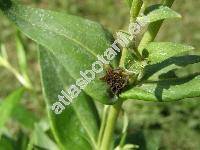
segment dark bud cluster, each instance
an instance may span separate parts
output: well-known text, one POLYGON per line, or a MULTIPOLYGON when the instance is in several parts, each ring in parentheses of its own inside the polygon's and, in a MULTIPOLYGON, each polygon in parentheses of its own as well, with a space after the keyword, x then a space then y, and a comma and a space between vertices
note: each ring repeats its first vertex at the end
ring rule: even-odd
POLYGON ((106 75, 100 79, 104 81, 109 85, 111 92, 115 95, 119 95, 123 89, 128 83, 129 76, 127 75, 123 69, 119 68, 115 69, 110 68, 106 71, 106 75))

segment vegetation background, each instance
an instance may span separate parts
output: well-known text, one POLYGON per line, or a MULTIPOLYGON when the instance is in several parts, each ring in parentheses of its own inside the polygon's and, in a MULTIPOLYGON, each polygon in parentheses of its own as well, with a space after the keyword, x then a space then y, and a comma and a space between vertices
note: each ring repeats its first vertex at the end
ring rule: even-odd
MULTIPOLYGON (((132 134, 129 138, 131 143, 142 145, 141 149, 145 149, 153 144, 159 143, 160 149, 173 150, 200 150, 200 98, 195 99, 193 99, 169 103, 161 103, 137 101, 126 101, 123 107, 127 110, 130 121, 129 130, 132 134)), ((47 116, 45 110, 45 106, 42 94, 39 71, 39 66, 37 58, 37 45, 21 34, 27 57, 29 75, 34 87, 35 91, 31 92, 25 94, 20 102, 22 104, 17 108, 15 108, 14 112, 10 117, 5 126, 7 131, 3 138, 0 141, 0 150, 5 150, 5 139, 13 140, 17 141, 23 136, 30 133, 35 123, 42 120, 46 120, 47 116), (22 113, 21 108, 23 107, 25 113, 22 113)), ((129 22, 128 13, 128 5, 122 0, 40 0, 21 0, 21 3, 31 6, 54 10, 81 16, 85 18, 99 22, 109 29, 113 34, 120 29, 126 29, 129 22)), ((200 12, 199 8, 200 4, 200 0, 178 0, 174 2, 173 8, 182 15, 182 19, 175 21, 166 21, 162 27, 156 41, 171 41, 179 43, 186 43, 193 46, 198 50, 200 46, 200 18, 199 20, 200 12)), ((15 26, 4 16, 0 12, 0 42, 4 44, 8 53, 9 61, 16 69, 17 67, 17 59, 15 37, 17 31, 15 26)), ((13 91, 21 86, 14 76, 6 69, 0 66, 0 102, 13 91)), ((119 118, 119 129, 121 126, 121 122, 119 118)), ((155 3, 156 0, 152 1, 148 3, 155 3)))

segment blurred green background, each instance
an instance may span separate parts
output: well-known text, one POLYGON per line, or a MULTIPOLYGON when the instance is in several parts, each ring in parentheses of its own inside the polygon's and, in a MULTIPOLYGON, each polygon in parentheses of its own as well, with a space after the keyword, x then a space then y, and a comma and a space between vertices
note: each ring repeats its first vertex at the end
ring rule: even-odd
MULTIPOLYGON (((129 141, 135 144, 142 144, 141 149, 146 149, 153 144, 159 143, 160 150, 200 150, 200 98, 199 98, 169 103, 155 103, 139 101, 128 101, 124 104, 124 108, 127 112, 130 120, 129 131, 129 141)), ((7 150, 9 146, 6 144, 5 140, 9 140, 12 144, 18 142, 23 146, 28 142, 23 139, 28 139, 27 135, 32 135, 32 131, 36 122, 46 122, 47 115, 45 111, 45 104, 42 96, 42 92, 40 80, 39 69, 40 69, 37 58, 37 45, 22 34, 21 36, 27 57, 28 67, 28 73, 34 87, 35 91, 26 92, 18 107, 13 112, 6 124, 3 130, 3 135, 0 141, 0 150, 7 150)), ((99 22, 111 31, 113 34, 120 29, 127 29, 129 21, 129 9, 127 4, 122 0, 40 0, 21 0, 21 3, 34 7, 44 8, 80 16, 99 22)), ((200 12, 199 8, 200 4, 200 0, 176 0, 172 8, 182 15, 182 20, 170 20, 165 22, 160 31, 156 39, 158 41, 168 41, 188 44, 194 46, 198 51, 200 46, 200 12)), ((13 67, 18 68, 17 56, 15 38, 17 31, 16 27, 0 12, 0 43, 4 44, 8 54, 8 58, 13 67)), ((14 76, 5 68, 0 66, 0 104, 5 97, 21 86, 14 76)), ((160 1, 155 0, 153 1, 148 1, 150 6, 151 3, 155 4, 160 1)), ((47 133, 51 138, 51 132, 50 134, 47 129, 47 133)), ((120 120, 119 124, 118 128, 120 128, 120 120)))

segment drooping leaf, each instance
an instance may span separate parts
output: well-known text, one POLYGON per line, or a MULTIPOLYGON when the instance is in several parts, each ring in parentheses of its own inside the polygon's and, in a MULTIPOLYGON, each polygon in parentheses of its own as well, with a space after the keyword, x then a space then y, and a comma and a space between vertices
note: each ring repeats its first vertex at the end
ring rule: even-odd
POLYGON ((16 107, 20 100, 24 92, 24 90, 25 89, 21 88, 17 90, 12 93, 6 98, 2 101, 1 100, 0 107, 0 113, 1 111, 0 120, 1 120, 0 123, 0 127, 1 129, 8 120, 9 119, 10 119, 13 109, 16 107))
POLYGON ((143 55, 147 55, 148 58, 146 59, 151 63, 149 64, 153 64, 158 63, 171 57, 177 55, 183 54, 184 52, 188 52, 194 49, 192 46, 191 46, 180 44, 169 42, 152 42, 150 43, 149 43, 143 52, 143 55))
POLYGON ((41 48, 40 53, 40 61, 42 78, 43 88, 44 93, 50 119, 51 123, 51 128, 58 144, 60 149, 67 149, 80 150, 78 149, 86 150, 95 149, 96 143, 99 127, 99 118, 97 114, 97 111, 90 97, 83 92, 75 99, 74 99, 72 104, 68 105, 65 109, 61 114, 57 115, 51 110, 52 105, 57 101, 58 92, 68 87, 73 79, 74 78, 65 78, 68 76, 68 72, 66 72, 65 68, 61 62, 48 50, 41 48))
MULTIPOLYGON (((56 12, 28 7, 16 4, 16 2, 4 1, 0 3, 0 7, 3 11, 5 15, 17 25, 19 29, 23 32, 29 37, 41 45, 47 48, 64 67, 64 69, 68 72, 68 76, 64 77, 69 78, 77 79, 81 78, 80 71, 91 70, 93 62, 98 60, 96 56, 103 54, 106 49, 110 47, 111 42, 112 38, 109 33, 102 28, 102 26, 94 22, 74 16, 64 14, 56 12)), ((96 78, 89 84, 84 89, 86 93, 96 100, 107 104, 111 103, 109 94, 107 92, 107 88, 106 84, 100 81, 98 77, 103 76, 96 74, 96 78)))
POLYGON ((144 14, 147 15, 145 16, 147 20, 148 18, 148 23, 150 23, 160 20, 174 18, 181 18, 181 15, 176 12, 170 8, 166 6, 160 5, 154 5, 149 7, 145 10, 144 14))

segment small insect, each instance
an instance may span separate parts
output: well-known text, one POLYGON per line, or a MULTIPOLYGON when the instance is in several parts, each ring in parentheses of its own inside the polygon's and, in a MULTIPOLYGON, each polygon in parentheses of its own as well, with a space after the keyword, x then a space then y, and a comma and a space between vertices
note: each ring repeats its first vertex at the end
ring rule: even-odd
POLYGON ((125 71, 121 68, 114 69, 110 68, 106 71, 106 75, 104 77, 100 78, 100 79, 104 81, 109 85, 111 92, 115 95, 119 95, 127 84, 128 84, 129 75, 125 73, 125 71))

